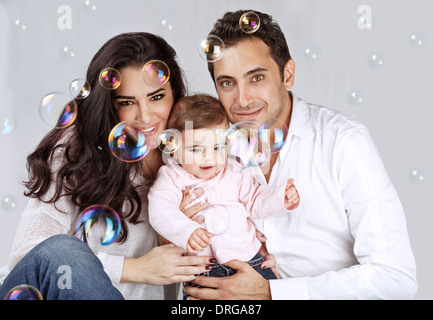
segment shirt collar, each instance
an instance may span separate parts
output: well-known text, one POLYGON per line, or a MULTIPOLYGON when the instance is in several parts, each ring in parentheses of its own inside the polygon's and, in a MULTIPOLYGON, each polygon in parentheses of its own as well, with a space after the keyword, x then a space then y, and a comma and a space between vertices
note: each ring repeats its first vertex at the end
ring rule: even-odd
POLYGON ((288 137, 291 135, 295 135, 303 138, 307 136, 313 132, 309 119, 309 113, 307 104, 304 101, 293 94, 291 94, 292 98, 292 111, 290 125, 288 133, 288 137))
POLYGON ((288 152, 292 140, 292 137, 295 136, 302 138, 306 137, 313 132, 309 119, 309 112, 307 104, 301 99, 292 93, 290 91, 290 95, 292 99, 292 108, 290 125, 288 133, 286 137, 284 145, 280 151, 279 156, 283 160, 288 152))

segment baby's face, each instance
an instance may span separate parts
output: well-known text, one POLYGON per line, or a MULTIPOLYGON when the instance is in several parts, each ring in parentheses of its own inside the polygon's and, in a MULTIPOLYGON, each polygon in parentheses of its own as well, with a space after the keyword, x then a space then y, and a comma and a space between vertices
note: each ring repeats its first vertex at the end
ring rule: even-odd
POLYGON ((196 129, 188 129, 182 132, 182 146, 178 149, 182 154, 177 153, 177 158, 180 162, 183 168, 189 173, 193 175, 197 178, 205 180, 214 177, 219 170, 224 167, 227 159, 227 155, 225 141, 221 141, 227 128, 225 124, 221 124, 210 128, 196 129))

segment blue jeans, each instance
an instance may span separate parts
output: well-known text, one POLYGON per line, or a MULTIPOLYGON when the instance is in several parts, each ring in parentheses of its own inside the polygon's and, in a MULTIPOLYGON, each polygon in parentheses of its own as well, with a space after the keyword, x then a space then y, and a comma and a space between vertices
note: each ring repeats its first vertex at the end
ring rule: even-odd
MULTIPOLYGON (((246 262, 264 278, 269 280, 272 279, 278 279, 272 270, 269 268, 261 270, 260 265, 266 260, 258 253, 250 260, 246 262)), ((221 264, 215 263, 217 264, 213 265, 211 270, 205 273, 201 274, 201 276, 216 277, 227 277, 232 275, 236 273, 236 270, 230 267, 221 264)), ((184 286, 200 287, 198 288, 202 287, 190 282, 186 282, 184 286)), ((189 296, 184 294, 184 300, 189 296)))
POLYGON ((39 290, 44 300, 124 300, 123 296, 112 284, 110 279, 103 269, 103 265, 95 254, 90 250, 86 244, 77 238, 69 235, 56 235, 47 239, 32 249, 28 254, 23 257, 6 278, 4 282, 0 287, 0 299, 6 296, 9 290, 18 285, 27 284, 32 286, 39 290))

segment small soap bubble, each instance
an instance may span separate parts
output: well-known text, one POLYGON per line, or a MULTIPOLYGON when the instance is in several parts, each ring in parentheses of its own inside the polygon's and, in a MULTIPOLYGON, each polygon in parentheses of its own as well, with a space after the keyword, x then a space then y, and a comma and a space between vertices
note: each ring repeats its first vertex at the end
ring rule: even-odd
POLYGON ((83 99, 87 98, 90 94, 91 90, 91 87, 89 83, 84 79, 76 79, 71 82, 71 83, 69 87, 70 92, 73 97, 77 99, 83 99))
POLYGON ((152 139, 147 127, 142 122, 134 120, 127 120, 116 125, 110 133, 108 141, 109 147, 114 156, 121 161, 126 162, 136 162, 141 160, 148 154, 152 147, 152 139))
POLYGON ((38 289, 32 286, 25 284, 21 285, 19 285, 13 288, 9 291, 8 292, 4 298, 4 300, 43 300, 42 296, 38 289))
POLYGON ((379 53, 374 53, 370 55, 368 59, 368 63, 372 69, 378 69, 382 67, 384 63, 384 61, 383 56, 379 53))
POLYGON ((73 124, 77 116, 77 105, 71 96, 61 92, 53 92, 46 95, 41 101, 39 107, 39 111, 41 118, 48 126, 53 127, 60 129, 68 127, 73 124))
POLYGON ((71 48, 67 46, 65 46, 62 51, 63 51, 65 57, 68 58, 74 58, 75 56, 75 52, 73 52, 71 48))
POLYGON ((417 32, 419 33, 413 33, 410 37, 410 43, 413 47, 418 48, 423 48, 426 44, 426 37, 423 33, 417 32))
POLYGON ((99 82, 102 87, 108 90, 114 90, 118 88, 121 84, 121 76, 120 72, 113 68, 107 68, 103 70, 102 70, 99 76, 99 82))
POLYGON ((356 90, 354 90, 349 92, 348 99, 349 103, 353 106, 360 106, 363 102, 364 104, 364 99, 363 95, 360 91, 356 90))
POLYGON ((151 86, 155 87, 159 87, 165 85, 169 81, 170 77, 170 70, 168 66, 162 61, 158 60, 151 60, 145 64, 142 70, 143 74, 143 78, 145 82, 151 86))
POLYGON ((10 212, 16 211, 18 207, 18 201, 16 197, 12 195, 5 195, 1 200, 1 206, 5 211, 10 212))
POLYGON ((178 150, 182 137, 180 132, 178 130, 172 129, 168 129, 158 136, 158 141, 157 139, 158 146, 161 151, 166 154, 169 154, 178 150))
POLYGON ((222 58, 225 48, 223 41, 218 37, 213 35, 211 35, 206 38, 200 42, 199 49, 199 53, 200 55, 205 61, 210 62, 214 62, 222 58))
POLYGON ((95 234, 100 240, 100 244, 105 246, 109 245, 115 241, 120 233, 121 227, 121 223, 119 215, 114 210, 107 206, 103 205, 92 205, 84 210, 80 215, 76 225, 76 233, 86 244, 91 236, 91 230, 93 235, 95 234))
POLYGON ((96 4, 95 6, 92 2, 94 1, 89 0, 85 0, 85 2, 84 2, 87 7, 93 11, 96 10, 96 4))
POLYGON ((27 28, 25 24, 23 24, 21 20, 17 19, 16 21, 15 19, 15 24, 20 30, 25 31, 27 28))
POLYGON ((260 24, 261 22, 259 16, 255 13, 251 11, 244 13, 241 17, 239 21, 239 25, 242 31, 248 34, 250 34, 254 33, 260 28, 260 24))
POLYGON ((164 19, 161 21, 161 25, 165 28, 169 30, 172 30, 173 28, 173 26, 172 25, 168 23, 166 19, 164 19))
POLYGON ((409 176, 409 180, 415 185, 420 185, 424 183, 425 181, 425 173, 420 169, 414 169, 410 171, 409 176))
POLYGON ((310 45, 306 47, 304 51, 304 54, 308 59, 313 60, 318 60, 320 57, 320 49, 315 45, 310 45))
POLYGON ((13 112, 5 109, 0 109, 0 135, 6 135, 10 134, 15 130, 16 126, 16 118, 13 112))

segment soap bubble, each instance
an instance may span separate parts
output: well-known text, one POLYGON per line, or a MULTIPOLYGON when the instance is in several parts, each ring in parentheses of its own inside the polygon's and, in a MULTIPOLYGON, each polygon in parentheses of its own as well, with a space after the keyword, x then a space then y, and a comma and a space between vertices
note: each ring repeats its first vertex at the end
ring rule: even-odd
POLYGON ((1 207, 6 211, 11 212, 15 211, 18 207, 18 201, 16 197, 12 195, 5 195, 1 200, 1 207))
POLYGON ((200 56, 206 61, 209 62, 214 62, 222 58, 225 48, 223 41, 218 37, 213 35, 210 35, 205 39, 200 42, 199 49, 200 56))
POLYGON ((86 244, 90 236, 91 230, 93 235, 95 232, 100 239, 101 245, 108 245, 114 242, 117 238, 121 229, 121 222, 117 213, 112 209, 103 205, 94 205, 87 208, 81 213, 76 225, 76 232, 86 244))
POLYGON ((423 170, 417 168, 410 171, 409 176, 409 180, 415 185, 421 185, 425 180, 425 174, 423 170))
POLYGON ((268 142, 262 144, 259 128, 260 127, 258 123, 251 121, 243 121, 245 122, 240 122, 233 125, 228 129, 227 129, 222 138, 220 143, 221 145, 220 149, 224 151, 226 145, 229 151, 229 158, 234 159, 245 168, 252 167, 261 167, 269 163, 271 154, 271 149, 268 142))
POLYGON ((279 153, 283 147, 285 140, 286 135, 287 137, 288 130, 284 123, 277 119, 275 120, 271 120, 259 126, 259 140, 261 143, 262 149, 267 148, 272 154, 279 153))
POLYGON ((348 99, 349 103, 353 106, 359 106, 364 102, 364 98, 362 93, 361 92, 357 90, 352 90, 354 91, 349 92, 348 99))
POLYGON ((181 133, 177 130, 173 129, 168 129, 161 133, 158 137, 158 141, 157 139, 158 146, 161 151, 166 154, 169 154, 178 150, 182 137, 181 133))
POLYGON ((87 98, 90 94, 91 90, 91 87, 89 83, 84 79, 76 79, 71 82, 71 83, 69 87, 70 92, 73 97, 77 99, 83 99, 87 98))
POLYGON ((43 300, 42 296, 38 289, 32 286, 25 284, 21 285, 19 285, 13 288, 9 291, 8 292, 4 298, 4 300, 43 300))
POLYGON ((121 84, 121 75, 119 71, 113 68, 106 68, 100 72, 99 78, 99 82, 102 87, 108 90, 114 90, 118 88, 121 84))
POLYGON ((48 126, 53 127, 60 129, 68 127, 74 122, 77 116, 77 105, 71 96, 61 92, 52 92, 43 97, 40 103, 39 107, 39 111, 41 118, 48 126))
POLYGON ((239 25, 243 32, 250 34, 254 33, 259 29, 261 21, 260 20, 259 16, 255 13, 251 11, 247 12, 242 15, 239 21, 239 25))
POLYGON ((0 108, 0 135, 7 135, 11 133, 15 130, 16 126, 16 118, 14 114, 10 111, 5 110, 0 108))
POLYGON ((384 63, 384 59, 382 55, 379 53, 373 53, 369 56, 368 61, 368 63, 372 69, 378 69, 382 67, 384 63))
POLYGON ((151 142, 151 132, 145 131, 149 129, 142 122, 134 120, 127 120, 116 125, 110 133, 108 141, 110 150, 115 157, 121 161, 126 162, 136 162, 141 160, 148 154, 152 147, 151 142))
POLYGON ((168 82, 170 78, 170 70, 168 66, 162 61, 158 60, 151 60, 145 64, 142 70, 143 72, 143 78, 146 83, 154 87, 158 87, 162 86, 168 82))
POLYGON ((410 43, 413 47, 417 48, 421 48, 425 46, 426 44, 426 36, 422 33, 419 32, 411 34, 410 39, 410 43))

